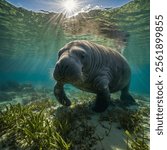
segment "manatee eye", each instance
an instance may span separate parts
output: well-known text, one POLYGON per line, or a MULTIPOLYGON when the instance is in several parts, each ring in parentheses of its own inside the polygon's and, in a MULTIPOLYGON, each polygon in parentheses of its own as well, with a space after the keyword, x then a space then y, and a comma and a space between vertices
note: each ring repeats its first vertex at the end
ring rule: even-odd
POLYGON ((86 53, 82 51, 80 53, 80 58, 83 59, 85 58, 86 53))
POLYGON ((59 50, 58 53, 58 58, 60 58, 60 57, 64 52, 68 50, 67 48, 63 48, 59 50))

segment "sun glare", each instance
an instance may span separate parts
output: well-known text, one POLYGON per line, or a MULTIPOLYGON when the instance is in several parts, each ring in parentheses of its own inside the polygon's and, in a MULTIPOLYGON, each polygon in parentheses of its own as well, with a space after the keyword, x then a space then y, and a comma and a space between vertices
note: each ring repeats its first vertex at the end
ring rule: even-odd
POLYGON ((74 12, 77 7, 77 3, 76 0, 67 0, 63 2, 63 6, 65 10, 66 11, 71 13, 73 10, 74 12))

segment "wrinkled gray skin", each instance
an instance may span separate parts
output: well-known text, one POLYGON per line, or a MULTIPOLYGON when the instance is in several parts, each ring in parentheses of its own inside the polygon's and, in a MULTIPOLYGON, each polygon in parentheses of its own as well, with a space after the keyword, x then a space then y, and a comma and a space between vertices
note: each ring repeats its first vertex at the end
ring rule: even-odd
POLYGON ((131 74, 129 66, 125 58, 118 52, 106 47, 87 41, 81 40, 83 41, 74 41, 67 44, 58 52, 58 58, 53 75, 57 82, 54 88, 54 93, 57 99, 61 104, 66 106, 70 106, 71 102, 70 101, 65 94, 63 86, 67 83, 71 84, 80 89, 89 92, 95 93, 97 94, 96 98, 95 103, 92 109, 97 112, 103 112, 108 107, 110 99, 110 93, 112 93, 121 90, 121 95, 120 99, 121 99, 124 105, 130 105, 136 102, 134 100, 128 91, 129 89, 130 78, 131 74))

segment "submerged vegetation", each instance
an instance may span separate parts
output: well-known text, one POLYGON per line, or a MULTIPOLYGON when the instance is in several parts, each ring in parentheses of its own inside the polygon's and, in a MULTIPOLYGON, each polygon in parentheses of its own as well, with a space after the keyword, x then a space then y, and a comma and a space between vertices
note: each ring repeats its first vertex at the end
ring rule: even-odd
POLYGON ((0 120, 0 128, 2 148, 5 144, 10 145, 10 148, 29 149, 49 149, 68 150, 70 147, 70 143, 67 139, 63 139, 60 132, 57 127, 61 125, 60 122, 54 120, 52 116, 52 109, 47 106, 51 106, 51 101, 46 101, 44 102, 32 103, 28 105, 22 106, 19 104, 6 106, 6 109, 3 111, 1 111, 0 120), (42 104, 42 106, 39 105, 42 104))
MULTIPOLYGON (((110 135, 111 137, 115 136, 110 133, 112 129, 113 123, 116 122, 120 130, 124 130, 127 140, 127 149, 140 150, 149 150, 149 145, 148 131, 144 125, 148 125, 148 120, 146 119, 149 114, 149 108, 145 107, 138 110, 129 110, 124 108, 118 107, 111 108, 104 113, 98 115, 90 110, 90 102, 86 101, 79 102, 75 103, 69 108, 65 107, 58 107, 53 101, 49 100, 44 101, 37 101, 31 102, 26 105, 19 104, 6 106, 0 113, 0 142, 1 148, 18 149, 40 149, 71 150, 79 149, 84 150, 90 150, 95 149, 96 145, 100 143, 101 146, 103 146, 104 138, 110 135), (100 135, 97 131, 99 128, 104 129, 105 133, 104 135, 100 135), (95 116, 99 118, 96 124, 91 123, 92 119, 95 116)), ((81 100, 84 97, 80 96, 81 100)))
POLYGON ((127 146, 129 150, 149 150, 149 133, 148 135, 149 127, 149 119, 147 118, 149 115, 149 108, 143 108, 138 111, 134 113, 129 114, 129 117, 120 121, 123 123, 123 128, 125 129, 125 133, 127 136, 127 146))

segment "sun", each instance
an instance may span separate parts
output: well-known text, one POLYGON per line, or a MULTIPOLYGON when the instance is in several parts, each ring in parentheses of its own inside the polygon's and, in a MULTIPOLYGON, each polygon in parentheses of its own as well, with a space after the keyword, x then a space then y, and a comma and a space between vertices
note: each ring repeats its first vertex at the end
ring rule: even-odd
POLYGON ((75 11, 75 10, 77 7, 77 1, 75 0, 65 0, 65 2, 64 0, 62 4, 66 12, 70 13, 74 11, 75 11))

